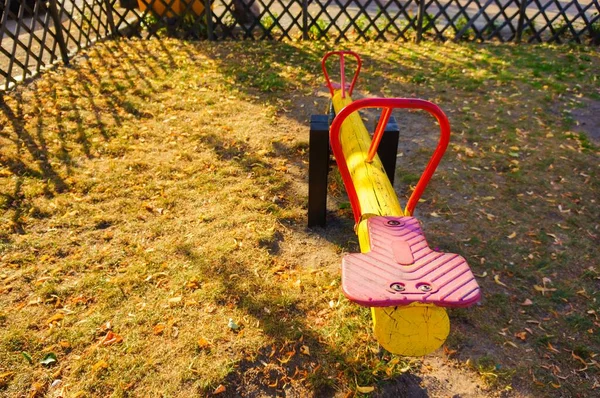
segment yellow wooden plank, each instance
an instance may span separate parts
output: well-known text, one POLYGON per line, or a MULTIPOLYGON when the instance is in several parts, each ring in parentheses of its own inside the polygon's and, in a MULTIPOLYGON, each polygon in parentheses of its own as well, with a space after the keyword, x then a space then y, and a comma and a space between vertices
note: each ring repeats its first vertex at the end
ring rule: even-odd
MULTIPOLYGON (((400 216, 404 215, 397 197, 378 156, 370 163, 366 162, 368 150, 371 143, 371 138, 361 119, 359 114, 356 112, 348 116, 342 125, 340 137, 343 151, 361 207, 361 219, 356 229, 362 253, 370 251, 370 245, 366 219, 372 216, 400 216)), ((429 304, 414 303, 407 306, 375 308, 371 309, 375 337, 384 348, 393 353, 408 356, 423 356, 439 348, 445 341, 449 333, 449 320, 446 309, 429 304)), ((336 114, 353 100, 348 96, 342 99, 341 92, 337 91, 332 100, 336 114)))
POLYGON ((449 333, 450 327, 449 319, 445 308, 427 304, 413 303, 407 306, 397 307, 383 307, 371 308, 372 317, 374 324, 373 328, 376 339, 386 351, 405 356, 424 356, 440 348, 445 341, 449 333))
MULTIPOLYGON (((368 151, 371 141, 370 136, 361 119, 359 113, 355 112, 346 118, 341 127, 340 138, 344 155, 357 193, 361 208, 361 213, 366 216, 377 215, 402 216, 403 212, 397 196, 377 155, 370 164, 366 162, 368 151)), ((337 113, 352 101, 349 95, 342 99, 341 91, 337 91, 332 99, 335 112, 337 113)))

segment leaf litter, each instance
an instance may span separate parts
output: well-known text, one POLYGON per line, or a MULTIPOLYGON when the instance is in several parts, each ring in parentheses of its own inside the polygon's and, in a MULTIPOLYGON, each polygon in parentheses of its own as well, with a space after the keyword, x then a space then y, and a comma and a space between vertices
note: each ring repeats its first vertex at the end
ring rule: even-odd
MULTIPOLYGON (((447 397, 470 390, 474 396, 500 393, 510 387, 524 394, 547 395, 559 390, 584 393, 597 387, 596 305, 597 259, 592 253, 597 246, 598 220, 596 147, 573 133, 561 111, 569 106, 574 81, 588 97, 597 89, 598 55, 583 48, 529 47, 465 44, 406 46, 359 44, 356 50, 371 57, 359 90, 365 94, 419 96, 436 102, 449 114, 454 130, 452 146, 419 207, 428 239, 443 250, 459 253, 469 260, 486 296, 474 309, 449 311, 454 329, 445 347, 448 364, 437 362, 430 369, 380 352, 371 337, 369 311, 350 304, 339 294, 339 253, 357 251, 347 208, 335 205, 329 211, 331 226, 323 233, 304 230, 308 116, 327 107, 317 60, 324 51, 323 44, 190 43, 167 39, 146 41, 111 41, 93 46, 69 68, 47 71, 34 84, 4 96, 0 153, 1 200, 0 340, 11 374, 1 379, 6 396, 41 394, 51 385, 27 377, 51 347, 60 360, 62 388, 73 396, 122 394, 190 396, 225 389, 224 395, 258 390, 271 395, 293 390, 302 395, 375 389, 370 394, 392 394, 405 373, 423 377, 429 393, 447 397), (409 81, 425 65, 435 72, 435 83, 409 81), (546 59, 569 80, 539 68, 546 59), (227 319, 244 326, 243 333, 231 333, 227 319), (473 384, 461 384, 456 377, 464 369, 473 384), (532 374, 513 371, 533 363, 532 374), (452 382, 435 384, 445 374, 452 382)), ((415 150, 436 140, 426 135, 425 141, 402 140, 401 176, 423 168, 428 154, 415 150)), ((406 129, 428 131, 428 123, 408 113, 406 129)), ((335 182, 329 200, 346 203, 340 183, 335 182)))

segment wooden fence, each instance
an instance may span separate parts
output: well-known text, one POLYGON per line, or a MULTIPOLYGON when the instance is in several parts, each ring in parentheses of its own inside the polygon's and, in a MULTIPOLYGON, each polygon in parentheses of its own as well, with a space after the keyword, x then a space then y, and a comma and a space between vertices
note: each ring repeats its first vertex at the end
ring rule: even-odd
POLYGON ((90 46, 98 40, 119 36, 136 36, 147 38, 164 34, 187 38, 215 40, 236 39, 267 40, 383 40, 387 41, 460 40, 515 42, 570 42, 600 44, 600 7, 599 0, 308 0, 0 0, 0 91, 13 87, 21 81, 60 61, 68 64, 70 58, 81 49, 90 46))

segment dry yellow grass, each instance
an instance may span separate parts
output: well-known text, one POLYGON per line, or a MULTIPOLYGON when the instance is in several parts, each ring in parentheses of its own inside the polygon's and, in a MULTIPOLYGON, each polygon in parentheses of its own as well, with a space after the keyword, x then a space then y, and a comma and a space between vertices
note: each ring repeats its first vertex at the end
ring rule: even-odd
MULTIPOLYGON (((516 87, 530 98, 529 109, 567 104, 566 88, 593 98, 599 84, 579 75, 567 82, 553 79, 526 62, 534 77, 511 82, 508 73, 524 67, 503 60, 511 56, 529 59, 513 47, 479 47, 472 45, 424 46, 360 45, 367 67, 357 90, 367 94, 417 95, 440 101, 457 128, 453 149, 421 207, 431 241, 469 256, 478 274, 489 273, 481 282, 487 295, 483 307, 451 313, 455 329, 446 355, 458 349, 461 361, 409 361, 380 352, 371 334, 368 310, 349 303, 340 292, 338 268, 341 252, 358 250, 347 206, 331 205, 332 227, 311 232, 305 228, 308 116, 324 110, 327 104, 318 62, 325 49, 323 44, 191 43, 168 39, 145 41, 107 41, 78 56, 71 67, 48 71, 33 83, 3 96, 0 121, 0 396, 181 396, 209 395, 222 384, 226 394, 343 396, 359 386, 375 386, 384 397, 409 387, 422 392, 418 379, 429 380, 429 392, 441 395, 467 391, 474 396, 491 395, 510 385, 522 395, 556 391, 552 382, 577 393, 582 375, 577 373, 570 382, 555 377, 553 368, 535 367, 537 386, 529 376, 509 377, 535 360, 548 367, 559 359, 543 360, 549 342, 592 363, 598 350, 598 328, 586 306, 572 286, 560 286, 556 297, 523 290, 541 282, 540 265, 520 272, 507 263, 504 243, 485 243, 520 229, 510 254, 561 260, 561 253, 535 251, 535 244, 519 239, 536 228, 536 216, 516 218, 526 207, 519 201, 522 185, 537 187, 549 167, 578 170, 573 179, 582 186, 578 194, 589 203, 590 214, 574 215, 571 221, 551 219, 550 223, 597 233, 583 218, 599 214, 597 203, 591 201, 598 184, 584 178, 596 172, 594 146, 580 136, 564 136, 562 126, 546 144, 558 153, 552 163, 540 157, 536 179, 518 172, 530 159, 521 154, 540 140, 515 131, 514 117, 528 114, 512 96, 516 87), (585 348, 537 335, 524 342, 513 338, 529 318, 542 319, 549 310, 567 312, 563 299, 573 304, 570 321, 549 325, 549 331, 567 327, 580 334, 585 348), (502 215, 520 225, 496 222, 494 231, 482 232, 487 215, 502 215), (489 202, 487 189, 499 179, 509 180, 505 190, 494 191, 495 200, 489 202), (519 313, 524 296, 534 298, 538 309, 531 313, 519 313), (520 288, 509 293, 492 280, 492 273, 520 288), (479 176, 486 189, 472 173, 490 166, 499 174, 479 176), (578 165, 561 165, 557 159, 568 154, 578 165), (478 198, 451 199, 452 189, 478 198), (468 101, 487 95, 493 100, 475 106, 468 101), (551 87, 538 92, 536 73, 551 87), (52 352, 57 362, 45 366, 39 363, 52 352), (453 369, 471 357, 471 370, 453 369), (468 60, 461 73, 456 53, 468 60), (450 231, 439 215, 457 223, 450 231), (443 65, 433 76, 426 68, 443 65), (519 330, 505 324, 514 317, 519 330), (504 201, 509 209, 489 207, 504 201), (437 381, 449 377, 453 382, 446 386, 437 381), (498 142, 490 142, 487 134, 497 134, 498 142), (490 324, 491 310, 501 312, 490 324), (229 319, 241 328, 231 330, 229 319)), ((598 270, 590 254, 592 238, 584 238, 578 245, 584 267, 569 275, 583 275, 582 286, 589 295, 598 270)), ((538 47, 535 55, 548 60, 571 50, 593 76, 600 64, 597 52, 538 47)), ((563 121, 558 114, 536 115, 543 126, 563 121)), ((410 184, 416 169, 402 166, 400 180, 410 184)), ((539 241, 561 235, 548 229, 539 241)), ((529 119, 522 124, 533 130, 539 121, 529 119)), ((408 122, 429 126, 408 114, 408 122)), ((413 162, 425 161, 417 150, 413 162)), ((543 200, 526 206, 543 206, 543 200)), ((561 278, 547 274, 557 284, 561 278)))

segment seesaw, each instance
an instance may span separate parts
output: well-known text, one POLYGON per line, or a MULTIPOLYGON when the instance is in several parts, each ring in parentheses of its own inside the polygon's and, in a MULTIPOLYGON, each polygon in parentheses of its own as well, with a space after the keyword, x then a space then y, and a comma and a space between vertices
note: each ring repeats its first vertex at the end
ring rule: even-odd
POLYGON ((320 115, 314 115, 311 121, 311 137, 309 165, 309 226, 325 225, 325 209, 329 146, 333 153, 350 202, 354 217, 361 253, 346 255, 342 261, 342 289, 347 298, 360 305, 371 308, 375 337, 384 348, 393 353, 409 356, 422 356, 439 348, 447 338, 450 328, 446 307, 468 307, 480 299, 480 289, 465 259, 457 254, 439 252, 430 248, 417 219, 412 217, 413 211, 436 169, 449 143, 450 127, 447 117, 437 105, 421 99, 393 98, 370 98, 353 101, 351 96, 363 63, 357 53, 349 51, 332 51, 323 56, 322 67, 331 97, 332 111, 335 115, 328 129, 328 140, 323 133, 329 120, 320 115), (440 138, 437 146, 403 210, 393 188, 393 179, 396 157, 398 131, 391 112, 397 108, 423 110, 434 116, 440 127, 440 138), (380 108, 382 112, 371 139, 358 111, 367 108, 380 108), (328 59, 334 55, 339 56, 340 70, 340 84, 332 84, 326 65, 328 59), (348 85, 345 74, 345 56, 353 56, 358 64, 352 80, 348 85), (386 135, 395 136, 381 147, 386 135))

